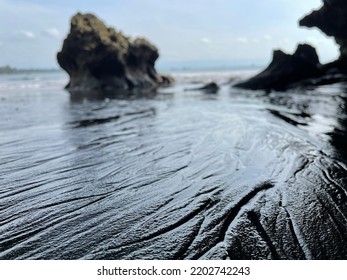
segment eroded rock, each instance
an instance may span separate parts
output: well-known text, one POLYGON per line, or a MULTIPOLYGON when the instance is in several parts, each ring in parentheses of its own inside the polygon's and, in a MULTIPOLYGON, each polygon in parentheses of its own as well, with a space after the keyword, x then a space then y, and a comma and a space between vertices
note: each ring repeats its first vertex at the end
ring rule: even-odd
POLYGON ((299 21, 300 26, 311 27, 316 27, 323 31, 326 35, 334 37, 336 42, 340 47, 340 56, 339 60, 346 63, 339 63, 340 70, 347 71, 347 65, 346 67, 347 57, 347 2, 344 0, 324 0, 324 5, 318 10, 313 11, 308 15, 303 18, 299 21))
POLYGON ((113 89, 130 90, 136 88, 155 88, 161 85, 166 85, 172 82, 172 79, 158 74, 155 68, 155 62, 159 56, 158 49, 152 44, 144 38, 137 38, 133 40, 111 27, 107 27, 104 23, 95 16, 91 14, 81 14, 79 13, 71 18, 71 27, 70 32, 64 41, 62 49, 57 55, 58 63, 70 76, 70 81, 67 87, 70 90, 78 90, 113 89))
POLYGON ((340 57, 335 61, 322 65, 319 64, 318 58, 314 49, 307 45, 299 45, 298 49, 293 56, 286 55, 281 51, 275 51, 273 60, 267 69, 256 76, 246 81, 236 84, 236 87, 251 89, 278 90, 285 90, 289 88, 304 86, 313 86, 330 84, 347 81, 347 2, 343 0, 324 0, 323 5, 320 9, 312 12, 299 21, 300 26, 312 27, 316 27, 323 31, 326 35, 334 37, 336 42, 340 47, 340 57))
POLYGON ((300 81, 317 77, 322 74, 321 66, 316 51, 312 46, 305 44, 300 44, 293 55, 287 54, 279 50, 274 50, 272 61, 268 67, 262 72, 246 81, 236 84, 235 87, 245 88, 255 90, 261 89, 270 90, 284 90, 290 87, 294 84, 300 81))

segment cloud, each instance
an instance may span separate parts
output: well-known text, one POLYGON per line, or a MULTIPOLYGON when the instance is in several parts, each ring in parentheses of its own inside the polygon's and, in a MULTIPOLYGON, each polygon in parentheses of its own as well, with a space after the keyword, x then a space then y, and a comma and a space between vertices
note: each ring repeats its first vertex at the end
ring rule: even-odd
POLYGON ((33 32, 27 31, 22 31, 18 33, 26 38, 31 39, 35 38, 35 34, 33 32))
POLYGON ((271 39, 273 38, 269 35, 268 34, 264 35, 264 38, 269 41, 273 40, 271 39))
POLYGON ((249 40, 247 38, 243 37, 240 37, 236 39, 238 43, 239 42, 242 43, 247 44, 249 40))
POLYGON ((55 38, 60 38, 61 36, 61 34, 59 30, 55 28, 50 28, 45 30, 44 29, 44 34, 45 34, 50 37, 55 38))
POLYGON ((212 41, 209 39, 205 37, 203 37, 199 40, 203 43, 206 44, 210 44, 212 41))

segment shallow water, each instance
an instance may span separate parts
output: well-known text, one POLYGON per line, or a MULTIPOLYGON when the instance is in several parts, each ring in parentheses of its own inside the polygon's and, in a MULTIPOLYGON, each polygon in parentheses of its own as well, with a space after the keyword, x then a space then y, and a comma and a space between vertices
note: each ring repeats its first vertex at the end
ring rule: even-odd
POLYGON ((176 73, 177 85, 143 96, 126 98, 109 94, 104 99, 99 93, 88 96, 72 95, 62 89, 68 78, 60 73, 4 76, 0 77, 0 250, 0 259, 254 259, 347 259, 347 179, 346 114, 347 86, 340 84, 286 93, 271 93, 244 91, 229 87, 233 80, 250 74, 235 71, 207 73, 176 73), (218 82, 222 87, 217 95, 185 90, 197 87, 210 80, 218 82))

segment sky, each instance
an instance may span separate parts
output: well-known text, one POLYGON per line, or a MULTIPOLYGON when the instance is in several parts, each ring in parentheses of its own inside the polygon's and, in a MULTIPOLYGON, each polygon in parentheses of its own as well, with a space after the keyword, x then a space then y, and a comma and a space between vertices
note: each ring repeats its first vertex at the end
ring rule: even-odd
POLYGON ((57 68, 56 53, 61 49, 63 40, 68 34, 71 16, 78 12, 92 12, 107 24, 132 37, 144 36, 158 47, 160 54, 157 66, 163 69, 186 67, 199 67, 212 68, 257 65, 261 66, 269 63, 274 49, 281 49, 288 53, 293 52, 298 43, 309 43, 316 48, 322 63, 337 59, 338 49, 332 38, 327 37, 318 30, 299 27, 297 21, 306 14, 322 5, 322 0, 157 0, 49 0, 0 0, 0 66, 5 65, 20 68, 57 68))

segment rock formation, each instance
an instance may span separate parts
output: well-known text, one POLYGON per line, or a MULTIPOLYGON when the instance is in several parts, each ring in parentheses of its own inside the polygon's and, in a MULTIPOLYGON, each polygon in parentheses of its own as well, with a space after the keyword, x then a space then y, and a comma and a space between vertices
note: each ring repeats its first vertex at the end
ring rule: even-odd
POLYGON ((129 90, 143 88, 155 88, 159 86, 168 84, 172 81, 170 78, 159 75, 155 69, 155 62, 159 56, 158 49, 144 38, 137 38, 133 40, 112 28, 107 26, 95 16, 91 14, 81 14, 79 13, 71 18, 71 27, 70 32, 64 41, 62 49, 57 55, 58 64, 70 75, 70 81, 67 87, 70 90, 112 89, 129 90))
POLYGON ((255 90, 261 89, 274 90, 285 90, 293 84, 299 81, 319 76, 321 73, 319 60, 316 51, 311 45, 304 44, 299 46, 293 55, 286 54, 280 50, 275 50, 273 54, 273 59, 269 66, 262 72, 248 80, 237 84, 234 86, 244 88, 255 90))
POLYGON ((217 93, 219 91, 220 87, 215 82, 211 82, 201 87, 200 90, 201 90, 207 93, 217 93))
POLYGON ((206 93, 210 93, 214 94, 218 92, 220 88, 215 82, 211 82, 206 84, 201 87, 193 88, 189 89, 185 89, 185 91, 202 91, 206 93))
POLYGON ((315 50, 306 45, 303 50, 303 45, 299 46, 297 51, 291 56, 287 55, 280 51, 275 51, 273 60, 267 69, 253 78, 235 85, 237 87, 250 89, 283 90, 297 86, 329 84, 347 80, 347 0, 324 0, 324 5, 318 10, 311 13, 299 21, 300 26, 313 27, 317 27, 329 36, 334 37, 336 42, 340 47, 340 55, 339 59, 330 63, 320 66, 315 50))
POLYGON ((336 42, 340 47, 340 56, 339 61, 335 62, 335 66, 339 66, 340 70, 346 71, 347 69, 347 15, 347 1, 343 0, 324 0, 324 5, 318 10, 312 12, 299 21, 299 26, 312 27, 316 27, 323 31, 326 35, 334 37, 336 42))

